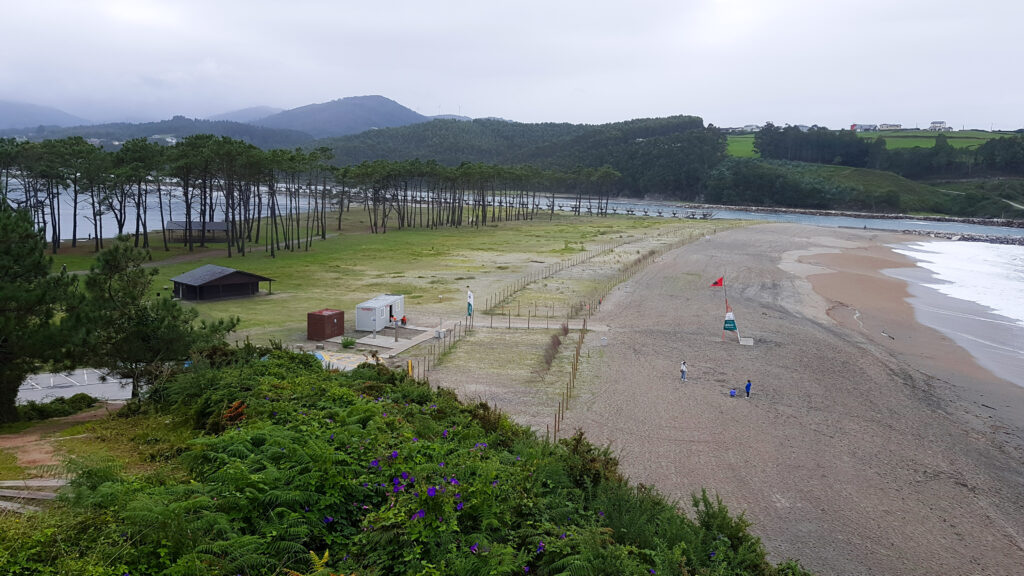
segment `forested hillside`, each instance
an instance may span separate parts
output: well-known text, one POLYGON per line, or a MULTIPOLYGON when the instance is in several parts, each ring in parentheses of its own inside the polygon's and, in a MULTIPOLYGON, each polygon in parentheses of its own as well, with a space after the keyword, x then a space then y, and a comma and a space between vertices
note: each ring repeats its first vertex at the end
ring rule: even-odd
POLYGON ((453 167, 464 162, 509 165, 527 164, 540 168, 571 172, 576 167, 593 168, 608 166, 622 175, 616 186, 618 193, 634 196, 654 195, 683 199, 696 199, 700 196, 707 173, 725 157, 725 137, 713 126, 705 127, 701 118, 692 116, 675 116, 666 118, 644 119, 601 125, 581 125, 548 123, 525 124, 496 120, 476 120, 472 121, 438 120, 422 124, 369 132, 347 137, 319 141, 334 151, 334 164, 342 166, 377 160, 433 160, 453 167))

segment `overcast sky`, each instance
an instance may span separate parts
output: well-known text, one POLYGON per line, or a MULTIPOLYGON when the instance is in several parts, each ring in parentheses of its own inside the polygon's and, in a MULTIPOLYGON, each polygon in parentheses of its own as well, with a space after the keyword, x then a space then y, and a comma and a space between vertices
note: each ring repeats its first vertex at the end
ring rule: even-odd
POLYGON ((525 122, 605 123, 643 117, 693 114, 722 127, 759 123, 824 125, 835 129, 853 123, 900 123, 909 128, 942 119, 954 127, 1009 129, 1024 128, 1024 47, 1020 39, 1024 0, 825 0, 497 1, 157 0, 2 0, 3 46, 0 50, 0 99, 48 105, 94 121, 163 119, 178 114, 196 118, 256 105, 290 108, 355 95, 381 94, 425 115, 495 116, 525 122))

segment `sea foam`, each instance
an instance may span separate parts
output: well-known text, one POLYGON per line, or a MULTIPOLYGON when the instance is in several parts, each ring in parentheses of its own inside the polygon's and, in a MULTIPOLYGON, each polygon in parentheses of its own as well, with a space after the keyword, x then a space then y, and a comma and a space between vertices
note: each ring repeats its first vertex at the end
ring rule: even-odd
POLYGON ((1024 326, 1024 246, 991 244, 978 242, 918 242, 893 246, 896 252, 914 258, 919 266, 932 272, 934 280, 923 284, 951 297, 977 303, 1004 317, 1011 319, 1020 326, 1024 326))

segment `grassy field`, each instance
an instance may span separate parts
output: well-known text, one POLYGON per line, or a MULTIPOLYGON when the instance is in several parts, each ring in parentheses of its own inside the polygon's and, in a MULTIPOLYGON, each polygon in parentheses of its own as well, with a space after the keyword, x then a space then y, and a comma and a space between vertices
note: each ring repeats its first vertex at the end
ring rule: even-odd
MULTIPOLYGON (((884 138, 888 149, 897 149, 919 147, 929 148, 933 146, 938 133, 924 130, 898 130, 896 131, 874 132, 863 132, 858 135, 866 139, 884 138)), ((958 148, 976 147, 991 139, 1013 135, 1013 132, 991 132, 976 130, 959 131, 943 132, 951 146, 958 148)))
MULTIPOLYGON (((345 215, 342 232, 332 231, 326 240, 316 240, 309 251, 282 252, 272 259, 262 246, 246 255, 228 258, 222 246, 214 245, 190 256, 179 247, 168 254, 159 249, 153 252, 159 272, 152 289, 154 294, 168 295, 172 285, 171 278, 205 264, 217 264, 272 278, 271 293, 252 298, 232 299, 186 304, 198 308, 201 318, 238 316, 243 320, 233 338, 243 339, 247 336, 261 344, 272 338, 286 342, 305 341, 306 313, 324 308, 346 310, 346 332, 354 328, 354 309, 357 304, 382 293, 404 293, 410 324, 428 325, 441 317, 457 318, 464 314, 466 285, 472 286, 480 310, 488 296, 520 277, 596 247, 647 236, 672 237, 690 233, 697 234, 710 227, 726 228, 728 223, 624 216, 576 217, 561 214, 528 222, 503 223, 482 228, 389 230, 387 234, 368 234, 363 212, 354 211, 345 215)), ((56 265, 66 264, 69 270, 87 270, 92 255, 82 251, 57 255, 56 265)), ((578 293, 591 291, 583 288, 578 291, 565 290, 560 305, 578 293)))
POLYGON ((727 135, 727 154, 730 156, 744 158, 754 158, 759 156, 754 149, 754 134, 739 134, 737 135, 727 135))
MULTIPOLYGON (((857 135, 866 139, 885 138, 888 150, 918 147, 931 148, 934 144, 935 138, 938 133, 922 130, 899 130, 880 132, 862 132, 857 135)), ((963 148, 976 147, 993 138, 1012 136, 1014 132, 990 132, 978 130, 944 132, 950 145, 957 148, 963 148)), ((759 157, 753 147, 754 134, 727 135, 727 154, 734 157, 747 158, 759 157)))

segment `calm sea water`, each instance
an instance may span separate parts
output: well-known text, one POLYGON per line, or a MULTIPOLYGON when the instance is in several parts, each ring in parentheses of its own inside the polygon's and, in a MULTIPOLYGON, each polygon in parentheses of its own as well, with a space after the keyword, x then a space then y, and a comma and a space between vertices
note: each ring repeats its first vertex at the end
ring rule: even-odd
POLYGON ((936 242, 932 241, 895 245, 895 251, 915 259, 918 267, 890 270, 886 273, 908 282, 912 305, 918 321, 941 331, 974 356, 980 364, 1002 378, 1024 387, 1024 246, 999 245, 973 242, 936 242))

